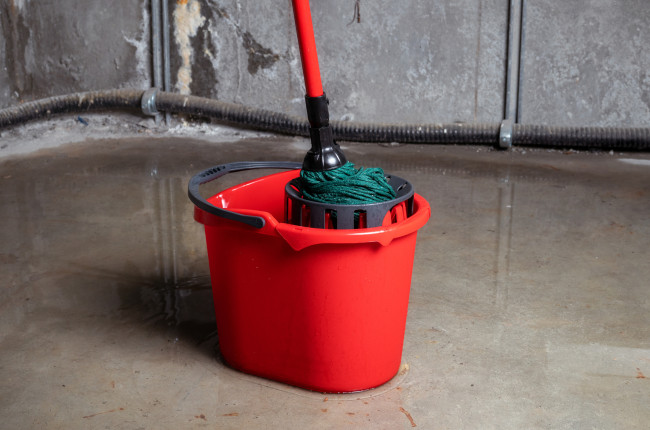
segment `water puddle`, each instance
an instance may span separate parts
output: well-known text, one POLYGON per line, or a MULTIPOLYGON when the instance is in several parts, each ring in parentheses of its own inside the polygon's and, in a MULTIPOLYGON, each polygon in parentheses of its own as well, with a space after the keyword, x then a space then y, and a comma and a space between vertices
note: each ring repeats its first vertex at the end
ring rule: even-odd
MULTIPOLYGON (((323 396, 229 370, 220 358, 203 229, 193 219, 193 208, 186 194, 187 181, 197 172, 220 163, 250 160, 301 160, 304 149, 291 140, 279 139, 216 144, 171 139, 87 142, 0 161, 0 261, 4 281, 0 296, 0 372, 20 378, 17 402, 27 402, 40 391, 39 374, 68 388, 77 377, 95 380, 96 366, 135 384, 146 395, 171 386, 169 369, 188 371, 196 381, 214 378, 214 386, 244 382, 244 388, 254 386, 322 402, 323 396)), ((446 386, 441 376, 467 362, 485 364, 473 378, 490 386, 507 383, 490 377, 484 370, 500 366, 510 377, 519 364, 506 368, 512 350, 543 367, 543 349, 549 332, 561 335, 562 342, 592 342, 634 349, 648 334, 647 250, 650 245, 650 174, 644 162, 617 162, 615 157, 594 154, 512 153, 451 147, 344 145, 348 157, 410 180, 432 206, 432 219, 418 234, 402 370, 392 381, 372 391, 329 397, 341 401, 378 397, 426 382, 429 386, 446 386), (458 366, 454 361, 462 354, 466 356, 458 366)), ((258 171, 235 174, 205 188, 206 195, 264 174, 258 171)))

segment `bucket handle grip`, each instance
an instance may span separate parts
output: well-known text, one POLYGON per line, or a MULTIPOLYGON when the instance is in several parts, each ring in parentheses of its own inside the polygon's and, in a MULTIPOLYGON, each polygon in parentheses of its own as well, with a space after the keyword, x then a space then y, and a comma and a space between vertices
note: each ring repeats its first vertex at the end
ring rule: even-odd
POLYGON ((257 216, 246 215, 216 207, 207 201, 199 192, 199 186, 217 179, 229 173, 233 172, 256 169, 301 169, 302 163, 286 161, 257 161, 255 162, 247 161, 245 162, 236 162, 223 164, 211 167, 199 173, 192 177, 188 185, 188 197, 197 207, 206 212, 227 219, 244 223, 257 228, 262 228, 265 224, 264 218, 257 216))

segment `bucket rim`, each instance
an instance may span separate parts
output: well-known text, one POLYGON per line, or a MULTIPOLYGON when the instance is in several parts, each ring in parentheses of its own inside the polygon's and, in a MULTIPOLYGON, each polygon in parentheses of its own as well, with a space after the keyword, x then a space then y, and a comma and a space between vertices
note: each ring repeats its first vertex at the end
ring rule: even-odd
MULTIPOLYGON (((431 210, 429 203, 421 195, 414 193, 414 201, 413 214, 406 219, 390 225, 359 229, 325 229, 300 226, 278 221, 269 211, 235 208, 228 208, 229 211, 244 215, 260 217, 264 219, 264 225, 261 229, 239 222, 218 217, 207 212, 196 205, 194 209, 194 218, 199 223, 216 228, 238 229, 244 232, 275 236, 284 241, 295 251, 299 251, 308 247, 323 244, 351 244, 378 243, 387 247, 394 239, 411 234, 423 227, 430 218, 431 210)), ((289 179, 298 175, 299 171, 292 170, 264 176, 233 186, 214 195, 207 200, 216 205, 224 204, 221 195, 235 193, 265 181, 273 180, 284 185, 289 179)))

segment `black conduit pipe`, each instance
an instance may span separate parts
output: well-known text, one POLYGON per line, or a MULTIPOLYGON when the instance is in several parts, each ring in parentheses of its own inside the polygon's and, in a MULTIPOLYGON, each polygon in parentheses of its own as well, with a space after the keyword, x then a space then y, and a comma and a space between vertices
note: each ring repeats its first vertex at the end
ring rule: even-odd
MULTIPOLYGON (((499 146, 501 124, 406 124, 402 125, 357 123, 341 121, 331 121, 336 140, 383 143, 462 144, 499 146)), ((291 135, 309 136, 308 124, 305 118, 195 96, 156 91, 152 100, 154 110, 207 117, 220 121, 254 129, 291 135)), ((510 145, 531 147, 645 151, 650 150, 650 128, 559 127, 536 125, 512 124, 510 145)), ((142 111, 144 90, 117 89, 115 90, 93 91, 53 97, 26 103, 0 110, 0 128, 18 125, 34 119, 48 118, 56 114, 114 110, 142 111)))
POLYGON ((25 103, 0 110, 0 128, 18 125, 33 120, 47 118, 56 114, 89 112, 103 110, 123 110, 140 109, 141 102, 144 91, 140 90, 125 90, 118 90, 92 91, 52 97, 25 103))

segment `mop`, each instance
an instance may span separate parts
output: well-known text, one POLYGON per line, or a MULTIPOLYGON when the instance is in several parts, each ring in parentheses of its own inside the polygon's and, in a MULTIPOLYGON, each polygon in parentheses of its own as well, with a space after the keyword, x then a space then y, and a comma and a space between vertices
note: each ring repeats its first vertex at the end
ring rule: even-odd
POLYGON ((304 198, 312 201, 345 205, 362 205, 388 201, 396 198, 396 192, 388 182, 381 168, 356 168, 353 163, 349 162, 338 144, 334 141, 332 130, 329 120, 328 100, 323 90, 320 74, 310 8, 308 0, 292 0, 306 90, 305 98, 310 129, 311 148, 305 156, 300 174, 300 188, 304 198))

